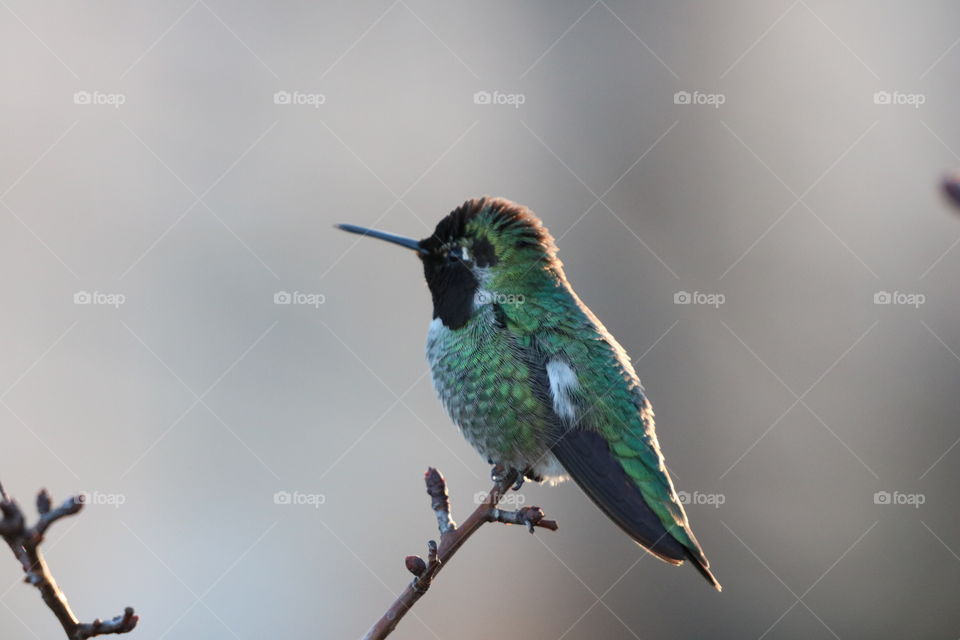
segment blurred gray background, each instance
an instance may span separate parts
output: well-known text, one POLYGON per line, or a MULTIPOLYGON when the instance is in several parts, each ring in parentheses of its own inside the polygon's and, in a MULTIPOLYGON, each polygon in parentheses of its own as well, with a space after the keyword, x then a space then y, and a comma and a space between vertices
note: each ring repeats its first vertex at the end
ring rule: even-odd
MULTIPOLYGON (((631 353, 657 412, 660 439, 694 526, 726 591, 715 594, 691 568, 673 569, 643 554, 574 487, 524 487, 518 499, 543 506, 562 528, 531 537, 519 528, 487 527, 466 546, 396 633, 396 638, 953 638, 960 635, 960 519, 957 515, 960 317, 956 283, 960 221, 936 190, 960 149, 960 8, 953 2, 445 2, 37 2, 2 0, 0 4, 0 174, 0 402, 0 479, 25 504, 44 485, 59 499, 86 491, 90 508, 53 531, 46 545, 49 560, 80 618, 110 617, 130 603, 143 615, 135 638, 358 638, 409 581, 401 561, 437 534, 421 479, 429 464, 445 472, 459 518, 489 486, 487 467, 450 424, 433 395, 422 350, 431 305, 418 263, 409 254, 332 230, 341 220, 424 237, 441 217, 468 197, 499 194, 532 207, 556 235, 571 284, 631 353), (279 291, 319 304, 275 305, 279 291)), ((59 638, 57 623, 8 557, 0 565, 0 637, 59 638)))

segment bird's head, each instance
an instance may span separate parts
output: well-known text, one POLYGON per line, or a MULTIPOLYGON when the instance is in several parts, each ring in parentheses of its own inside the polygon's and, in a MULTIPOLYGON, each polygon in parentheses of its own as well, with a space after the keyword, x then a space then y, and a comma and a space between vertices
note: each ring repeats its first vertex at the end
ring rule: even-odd
POLYGON ((553 238, 539 220, 529 209, 502 198, 483 197, 467 201, 440 221, 431 236, 419 241, 383 232, 345 224, 337 225, 343 230, 384 240, 415 251, 422 261, 426 280, 432 295, 435 318, 439 318, 448 328, 458 329, 486 305, 518 305, 537 296, 541 290, 552 290, 564 281, 553 238))

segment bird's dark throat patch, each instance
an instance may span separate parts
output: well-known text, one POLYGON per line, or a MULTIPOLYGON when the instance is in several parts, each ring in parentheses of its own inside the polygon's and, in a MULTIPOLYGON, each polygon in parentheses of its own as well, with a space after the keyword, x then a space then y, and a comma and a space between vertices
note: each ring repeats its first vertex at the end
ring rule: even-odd
POLYGON ((433 300, 433 318, 439 318, 446 327, 452 330, 460 329, 467 324, 473 311, 473 302, 479 283, 469 267, 463 261, 450 261, 444 257, 434 254, 421 256, 424 268, 424 274, 433 300))

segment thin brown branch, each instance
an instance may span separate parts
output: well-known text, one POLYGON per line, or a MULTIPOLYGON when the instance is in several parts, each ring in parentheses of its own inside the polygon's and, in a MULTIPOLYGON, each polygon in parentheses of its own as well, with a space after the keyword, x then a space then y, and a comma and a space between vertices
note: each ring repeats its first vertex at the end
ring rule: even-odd
POLYGON ((517 478, 515 473, 506 474, 496 482, 486 498, 468 518, 458 527, 450 515, 450 504, 444 478, 435 468, 429 468, 425 475, 426 488, 437 520, 440 533, 439 546, 433 539, 428 542, 428 561, 416 556, 408 556, 405 560, 406 567, 415 577, 384 614, 364 636, 364 640, 380 640, 387 637, 394 630, 401 619, 429 589, 433 579, 464 543, 483 525, 489 522, 524 525, 532 534, 537 527, 556 531, 559 525, 554 521, 545 519, 543 511, 537 507, 525 507, 517 511, 506 511, 496 507, 517 478))
POLYGON ((81 623, 72 611, 63 592, 59 588, 48 566, 40 549, 45 534, 51 525, 59 520, 77 513, 83 508, 83 501, 77 497, 71 497, 58 507, 52 509, 52 501, 45 489, 38 494, 36 505, 40 516, 35 526, 28 527, 23 512, 17 503, 9 497, 0 484, 0 534, 16 556, 25 575, 25 582, 34 586, 39 590, 44 601, 60 622, 69 640, 83 640, 101 635, 127 633, 135 628, 139 619, 135 614, 133 608, 127 607, 123 614, 105 622, 97 619, 90 623, 81 623))
POLYGON ((950 200, 954 205, 960 207, 960 170, 947 174, 942 181, 943 190, 950 200))

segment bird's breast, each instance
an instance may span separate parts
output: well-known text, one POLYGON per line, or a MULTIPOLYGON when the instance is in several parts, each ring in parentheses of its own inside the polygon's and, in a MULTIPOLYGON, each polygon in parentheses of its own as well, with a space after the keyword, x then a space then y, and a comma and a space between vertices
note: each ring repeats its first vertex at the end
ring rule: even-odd
POLYGON ((497 328, 492 308, 488 319, 484 317, 485 311, 481 311, 462 328, 450 330, 439 318, 432 320, 428 333, 426 352, 434 387, 447 412, 466 438, 482 456, 521 467, 543 456, 549 445, 550 419, 550 400, 537 390, 534 380, 538 373, 523 351, 518 349, 507 332, 497 328))

